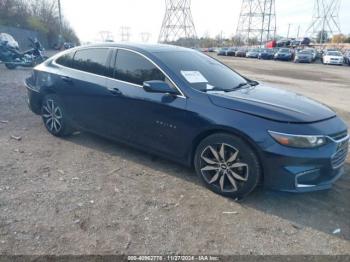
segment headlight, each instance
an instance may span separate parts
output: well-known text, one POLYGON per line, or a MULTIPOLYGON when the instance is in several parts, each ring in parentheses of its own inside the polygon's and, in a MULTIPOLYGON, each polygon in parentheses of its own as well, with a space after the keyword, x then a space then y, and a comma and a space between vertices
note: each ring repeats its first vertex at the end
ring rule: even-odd
POLYGON ((279 144, 290 147, 301 148, 314 148, 319 147, 326 144, 328 139, 324 136, 316 136, 300 135, 296 135, 286 134, 270 131, 269 132, 269 133, 279 144))

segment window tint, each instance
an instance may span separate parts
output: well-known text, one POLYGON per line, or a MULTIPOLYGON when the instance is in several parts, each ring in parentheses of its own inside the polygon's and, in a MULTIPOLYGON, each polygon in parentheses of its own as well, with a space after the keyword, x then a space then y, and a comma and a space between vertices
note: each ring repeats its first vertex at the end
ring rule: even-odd
POLYGON ((165 81, 166 79, 165 75, 155 66, 149 61, 140 55, 129 51, 123 50, 118 50, 117 57, 115 75, 116 79, 136 84, 141 85, 146 81, 157 80, 165 81))
POLYGON ((196 89, 205 91, 210 87, 216 87, 222 89, 231 89, 239 85, 239 84, 247 82, 245 79, 233 71, 225 65, 206 55, 196 51, 189 50, 187 51, 161 52, 156 53, 159 59, 170 68, 175 73, 192 87, 196 89), (189 74, 195 74, 196 79, 190 79, 189 74))
POLYGON ((73 61, 74 53, 76 52, 71 52, 69 53, 68 53, 64 55, 63 55, 56 60, 56 63, 67 67, 73 67, 73 61))
POLYGON ((100 75, 107 75, 108 71, 106 64, 108 56, 108 52, 109 50, 105 48, 101 49, 100 47, 100 49, 94 48, 96 49, 92 49, 78 50, 75 55, 74 58, 73 68, 83 71, 100 75))

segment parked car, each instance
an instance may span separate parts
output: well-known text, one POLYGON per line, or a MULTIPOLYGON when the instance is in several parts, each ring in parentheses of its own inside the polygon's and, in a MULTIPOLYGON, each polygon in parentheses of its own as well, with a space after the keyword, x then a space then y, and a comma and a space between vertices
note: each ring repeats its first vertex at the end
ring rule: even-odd
POLYGON ((258 59, 269 60, 273 59, 275 54, 275 53, 274 49, 268 48, 264 49, 261 49, 258 56, 258 59))
POLYGON ((323 64, 323 58, 327 52, 338 51, 338 49, 330 48, 329 49, 325 49, 321 51, 321 61, 323 64))
POLYGON ((146 152, 159 155, 193 168, 206 186, 215 192, 230 197, 241 198, 250 193, 260 183, 272 188, 286 191, 301 192, 328 189, 344 172, 343 166, 346 160, 349 143, 348 127, 335 112, 320 103, 293 93, 264 85, 242 76, 218 61, 200 52, 190 49, 169 46, 126 44, 100 44, 71 49, 58 54, 37 67, 26 81, 29 107, 35 113, 41 116, 46 129, 53 135, 59 137, 70 135, 76 130, 83 130, 134 146, 146 152))
POLYGON ((64 49, 70 49, 75 47, 76 45, 74 43, 70 42, 65 42, 63 45, 64 49))
POLYGON ((238 57, 246 57, 247 50, 243 48, 241 48, 237 50, 235 56, 238 57))
POLYGON ((298 38, 300 39, 295 39, 291 41, 290 45, 295 47, 298 46, 306 46, 310 45, 311 41, 311 39, 309 38, 298 38))
POLYGON ((280 48, 274 56, 274 60, 291 61, 293 57, 293 53, 291 49, 287 48, 280 48))
POLYGON ((289 47, 291 45, 291 41, 293 40, 287 39, 282 39, 278 41, 277 40, 276 47, 280 48, 285 47, 289 47))
POLYGON ((313 61, 313 57, 314 57, 312 52, 308 50, 302 50, 298 52, 295 55, 294 62, 296 63, 300 63, 304 62, 307 63, 311 63, 313 61))
POLYGON ((350 51, 346 51, 344 55, 344 62, 348 65, 350 66, 350 51))
POLYGON ((258 58, 260 51, 260 49, 256 48, 252 49, 251 49, 246 53, 246 57, 249 58, 258 58))
POLYGON ((237 50, 236 48, 228 48, 226 51, 226 56, 235 56, 235 54, 237 50))
POLYGON ((223 47, 222 49, 221 47, 217 53, 218 56, 226 56, 226 51, 229 49, 227 47, 223 47))
POLYGON ((312 48, 307 48, 304 50, 310 51, 312 54, 312 60, 313 62, 317 60, 318 56, 318 53, 316 49, 312 48))
POLYGON ((323 64, 332 65, 343 65, 344 61, 344 58, 342 53, 338 51, 328 51, 323 57, 323 64))
POLYGON ((210 47, 209 49, 208 47, 208 52, 212 53, 215 52, 215 48, 214 47, 210 47))

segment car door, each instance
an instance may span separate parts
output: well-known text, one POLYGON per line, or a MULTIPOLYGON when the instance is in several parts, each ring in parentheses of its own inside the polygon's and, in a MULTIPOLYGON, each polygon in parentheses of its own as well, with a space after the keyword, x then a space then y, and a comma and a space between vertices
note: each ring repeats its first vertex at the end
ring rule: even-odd
POLYGON ((72 61, 69 66, 69 68, 64 68, 60 77, 61 81, 59 87, 64 104, 72 119, 75 124, 84 129, 95 132, 99 134, 104 135, 105 130, 104 126, 105 120, 105 102, 112 95, 106 86, 106 77, 109 73, 107 64, 108 65, 111 53, 111 50, 107 48, 88 48, 86 49, 77 50, 72 61))
POLYGON ((174 84, 171 81, 154 63, 145 56, 139 53, 130 50, 118 49, 116 57, 114 79, 107 80, 107 85, 110 90, 114 90, 116 93, 114 100, 110 100, 108 105, 110 121, 114 125, 110 128, 116 134, 126 140, 134 144, 160 152, 164 152, 170 155, 175 155, 179 157, 184 154, 183 149, 184 148, 182 136, 186 135, 187 118, 186 109, 186 98, 179 92, 178 96, 156 93, 148 93, 143 88, 143 81, 158 80, 164 81, 175 88, 174 84))

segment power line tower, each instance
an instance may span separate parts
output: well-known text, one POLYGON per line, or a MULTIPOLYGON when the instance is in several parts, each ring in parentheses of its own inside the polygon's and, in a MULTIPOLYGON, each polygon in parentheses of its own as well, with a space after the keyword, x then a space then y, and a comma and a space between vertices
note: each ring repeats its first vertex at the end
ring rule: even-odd
POLYGON ((166 6, 166 10, 161 29, 159 37, 158 42, 163 42, 163 43, 176 41, 180 38, 197 38, 197 36, 192 16, 191 11, 191 0, 165 0, 166 6))
POLYGON ((99 36, 102 42, 109 42, 114 41, 114 37, 112 33, 113 32, 107 31, 100 31, 99 34, 99 36))
POLYGON ((243 42, 250 45, 263 44, 264 42, 275 38, 276 34, 276 17, 275 0, 243 0, 239 19, 236 32, 237 37, 243 42))
POLYGON ((130 31, 131 30, 130 27, 126 26, 122 26, 121 28, 120 26, 120 30, 121 40, 123 42, 129 42, 131 34, 130 31))
POLYGON ((312 22, 306 33, 308 35, 315 38, 321 43, 325 42, 327 37, 341 32, 340 26, 339 13, 341 4, 341 0, 315 0, 314 7, 312 22))
POLYGON ((141 32, 141 34, 140 34, 142 42, 147 43, 148 43, 151 36, 152 35, 148 32, 141 32))

